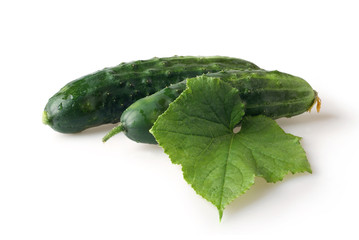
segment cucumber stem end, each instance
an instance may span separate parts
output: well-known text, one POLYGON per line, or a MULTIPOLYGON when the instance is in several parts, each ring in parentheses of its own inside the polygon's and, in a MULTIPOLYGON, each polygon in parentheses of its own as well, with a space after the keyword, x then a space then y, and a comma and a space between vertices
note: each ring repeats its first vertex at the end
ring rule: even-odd
POLYGON ((103 137, 102 141, 105 142, 112 137, 117 134, 123 131, 124 129, 124 127, 121 123, 120 125, 115 127, 103 137))
POLYGON ((315 104, 316 106, 317 113, 319 113, 321 108, 321 100, 318 95, 318 92, 314 90, 314 96, 315 94, 314 99, 312 105, 309 107, 308 112, 311 112, 311 110, 315 104))

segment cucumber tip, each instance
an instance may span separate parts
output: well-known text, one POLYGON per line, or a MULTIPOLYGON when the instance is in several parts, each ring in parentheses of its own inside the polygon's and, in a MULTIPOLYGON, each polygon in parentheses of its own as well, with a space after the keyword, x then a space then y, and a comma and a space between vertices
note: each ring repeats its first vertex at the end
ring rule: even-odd
POLYGON ((50 124, 50 120, 49 119, 46 111, 43 111, 42 118, 42 120, 43 124, 48 125, 50 124))

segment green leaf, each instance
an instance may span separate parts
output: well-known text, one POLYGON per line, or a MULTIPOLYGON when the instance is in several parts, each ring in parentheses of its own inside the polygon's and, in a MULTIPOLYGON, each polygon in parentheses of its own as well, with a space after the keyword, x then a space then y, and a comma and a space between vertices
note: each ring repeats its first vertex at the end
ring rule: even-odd
POLYGON ((172 162, 176 164, 181 164, 185 180, 190 184, 197 193, 212 203, 217 207, 221 220, 224 209, 229 203, 249 189, 254 182, 255 176, 261 176, 269 182, 281 181, 288 172, 311 172, 310 166, 307 160, 306 155, 299 142, 300 138, 286 133, 280 128, 274 120, 264 116, 244 117, 244 105, 239 96, 237 90, 218 79, 202 76, 187 80, 187 89, 171 104, 167 111, 158 118, 151 131, 160 145, 169 156, 172 162), (242 129, 237 133, 233 132, 234 127, 240 123, 242 129))

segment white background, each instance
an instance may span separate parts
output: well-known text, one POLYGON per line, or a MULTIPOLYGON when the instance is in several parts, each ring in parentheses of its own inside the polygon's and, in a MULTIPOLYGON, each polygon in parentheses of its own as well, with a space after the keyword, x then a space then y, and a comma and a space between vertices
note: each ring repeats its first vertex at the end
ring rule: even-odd
POLYGON ((358 175, 359 167, 358 150, 359 36, 359 16, 356 1, 208 1, 26 1, 4 1, 0 2, 0 77, 1 81, 0 104, 1 115, 0 186, 0 240, 21 239, 130 239, 135 237, 165 239, 179 238, 262 239, 323 239, 327 238, 358 239, 358 175), (288 175, 282 183, 270 184, 259 178, 251 189, 228 206, 220 224, 216 208, 196 194, 183 178, 180 166, 173 165, 159 146, 133 143, 121 133, 103 145, 101 138, 113 125, 102 126, 77 134, 63 135, 40 123, 42 112, 48 99, 68 82, 86 74, 127 61, 176 55, 221 55, 246 59, 265 69, 282 71, 305 78, 319 93, 323 104, 321 113, 311 112, 289 119, 281 119, 277 121, 287 132, 303 137, 302 143, 313 169, 313 174, 288 175))

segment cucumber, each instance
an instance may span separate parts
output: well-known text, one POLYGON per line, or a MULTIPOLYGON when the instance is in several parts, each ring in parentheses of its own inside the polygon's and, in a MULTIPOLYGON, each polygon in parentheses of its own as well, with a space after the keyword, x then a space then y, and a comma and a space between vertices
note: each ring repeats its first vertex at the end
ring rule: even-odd
MULTIPOLYGON (((238 89, 240 96, 245 103, 245 111, 247 116, 264 115, 276 119, 282 117, 291 117, 302 113, 311 109, 314 103, 317 102, 317 112, 320 108, 320 100, 317 94, 307 82, 301 78, 277 71, 252 70, 244 71, 233 70, 231 71, 223 71, 216 73, 208 73, 203 76, 210 77, 219 78, 233 87, 238 89)), ((185 80, 166 88, 150 96, 140 99, 134 103, 124 111, 121 117, 119 126, 112 129, 103 139, 104 142, 118 133, 123 131, 127 137, 137 142, 154 144, 158 143, 149 131, 157 119, 180 94, 186 87, 185 80)))
POLYGON ((246 105, 245 110, 245 114, 250 116, 263 115, 276 119, 283 117, 290 117, 295 116, 310 110, 314 103, 318 102, 317 109, 319 113, 320 107, 320 100, 316 91, 302 78, 278 71, 252 70, 248 71, 225 71, 207 74, 208 77, 216 77, 229 84, 233 87, 239 90, 239 95, 246 105))
POLYGON ((255 64, 241 59, 218 56, 213 57, 175 56, 167 58, 156 58, 125 63, 90 74, 73 81, 64 86, 60 91, 50 98, 43 112, 43 123, 47 124, 57 131, 64 133, 74 133, 82 131, 88 128, 97 126, 108 123, 115 123, 120 121, 120 117, 123 111, 135 101, 158 91, 173 83, 179 82, 187 78, 210 72, 215 72, 226 69, 260 69, 255 64))
POLYGON ((121 117, 119 126, 114 128, 103 138, 103 142, 105 142, 110 138, 116 134, 123 131, 127 137, 137 142, 144 143, 156 144, 157 143, 153 136, 149 131, 149 130, 160 115, 165 112, 171 102, 173 102, 186 88, 186 81, 184 81, 174 84, 159 91, 154 94, 138 100, 126 109, 123 113, 121 117))

